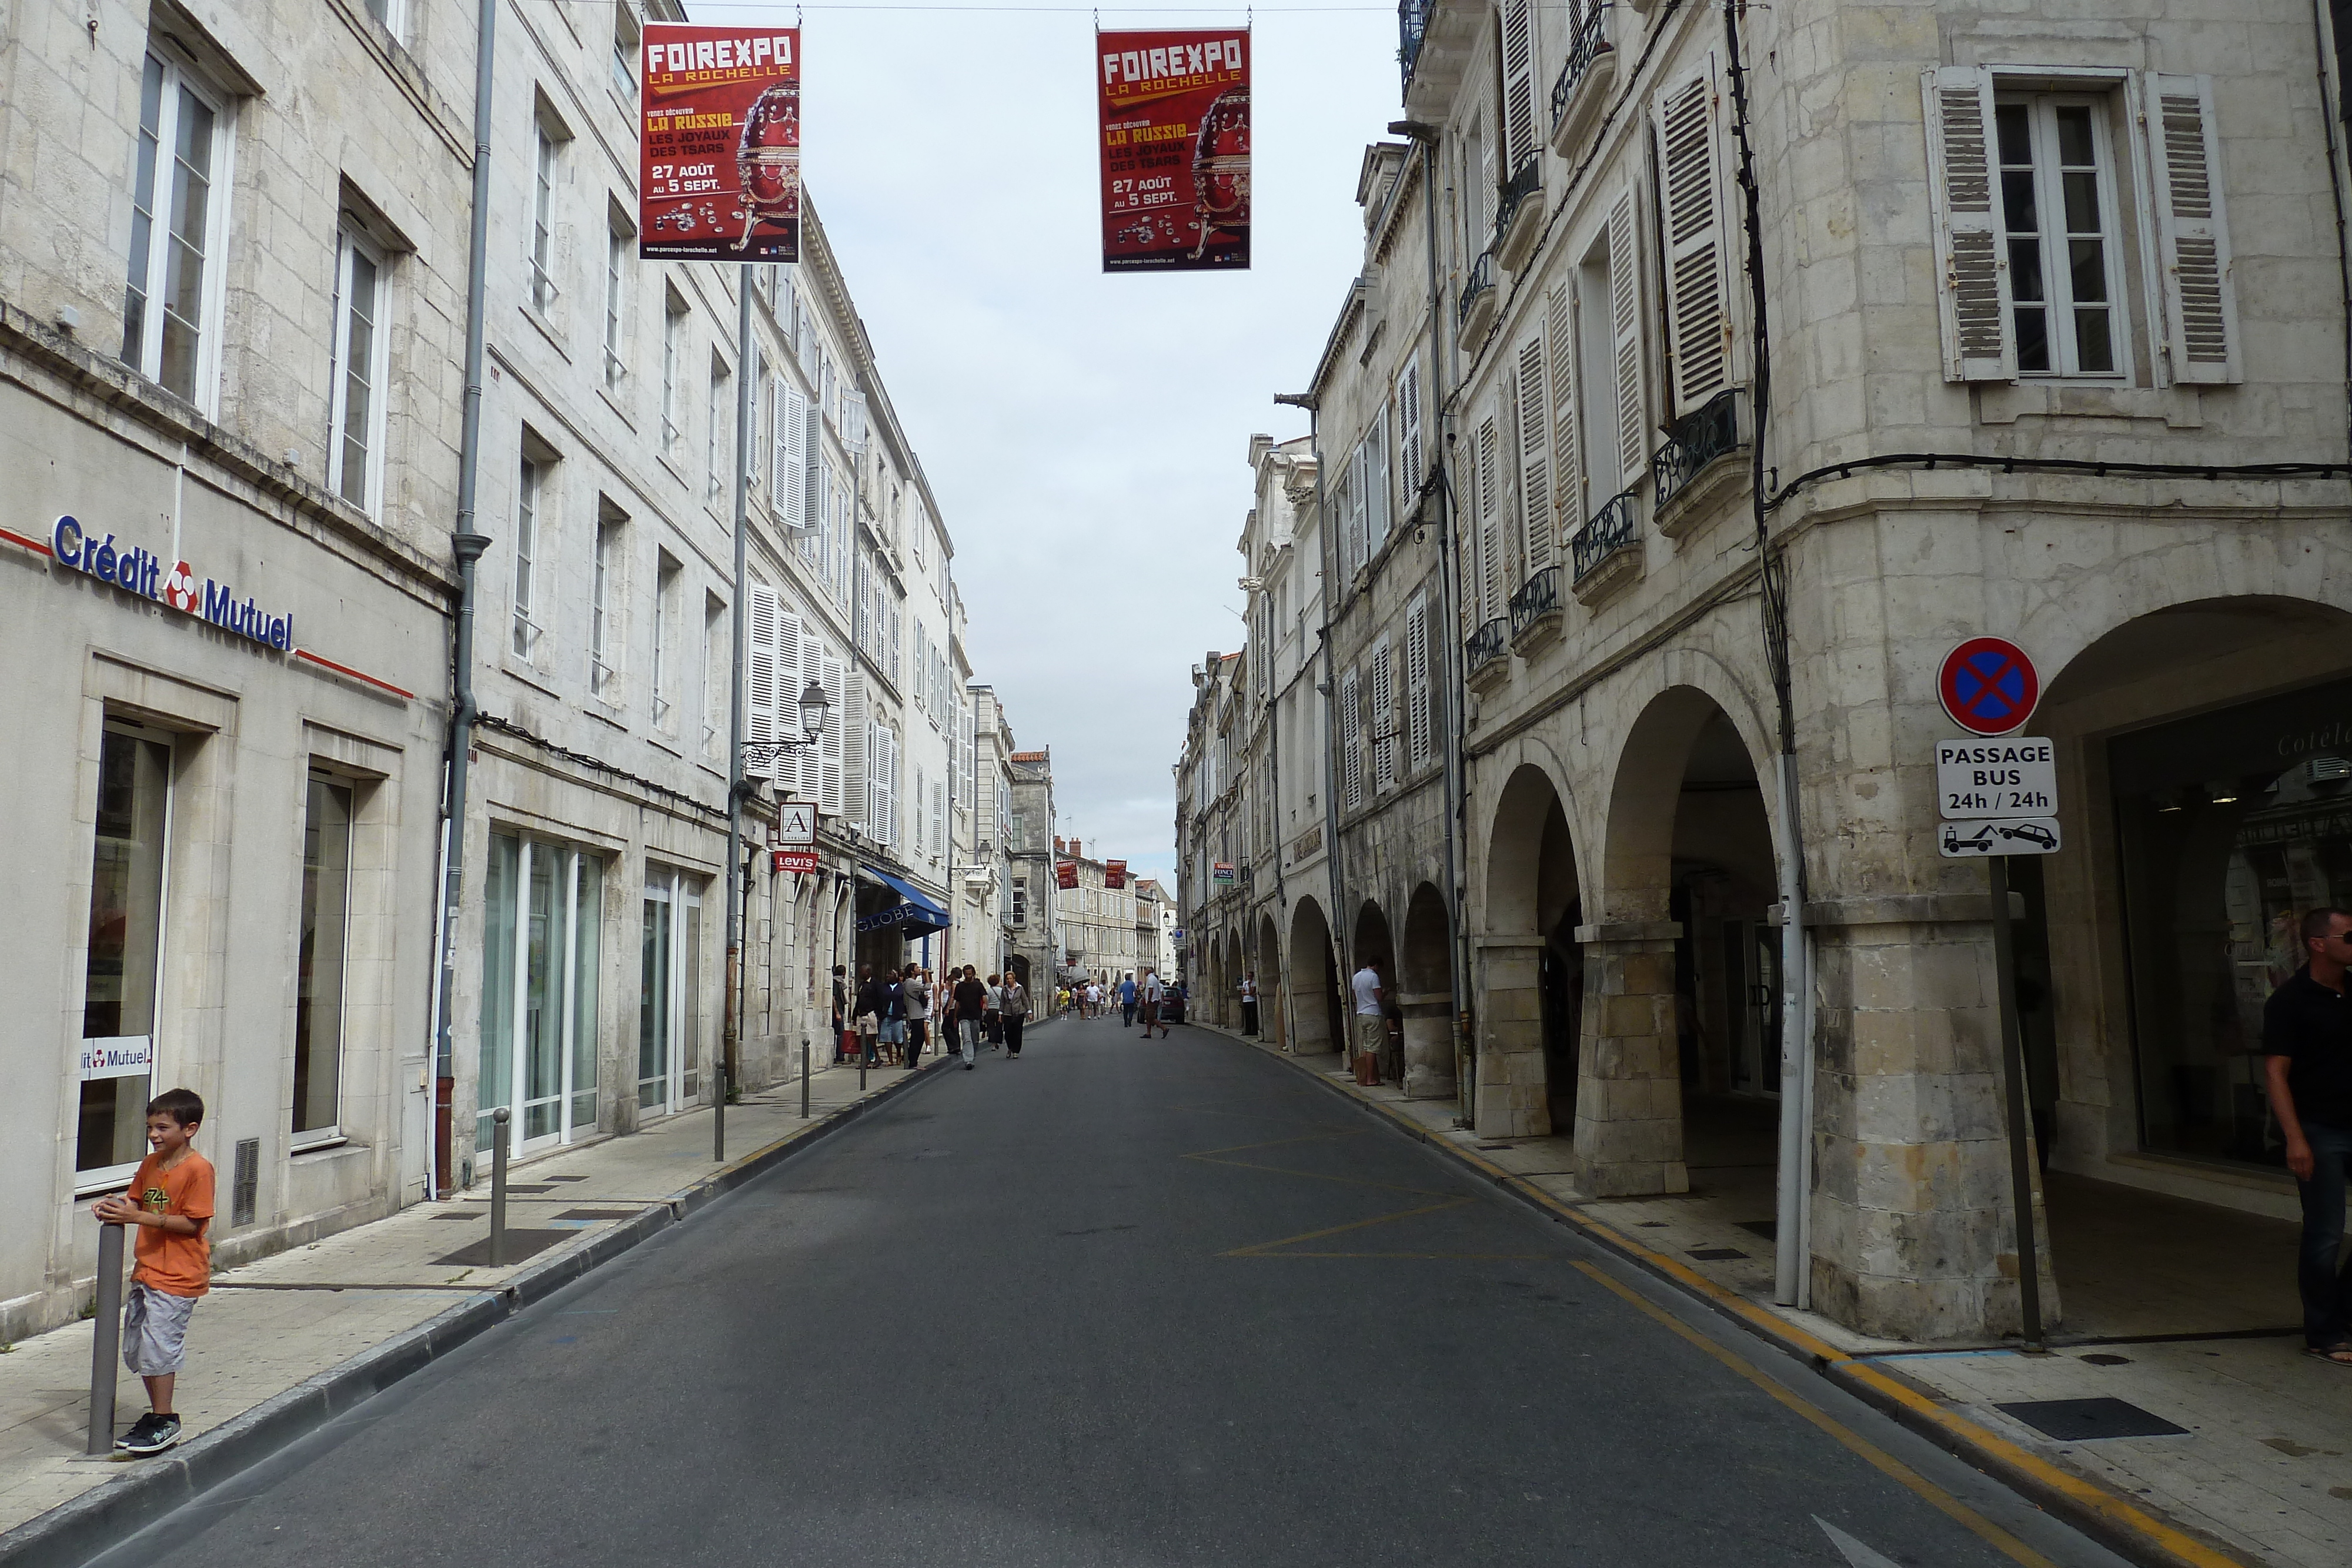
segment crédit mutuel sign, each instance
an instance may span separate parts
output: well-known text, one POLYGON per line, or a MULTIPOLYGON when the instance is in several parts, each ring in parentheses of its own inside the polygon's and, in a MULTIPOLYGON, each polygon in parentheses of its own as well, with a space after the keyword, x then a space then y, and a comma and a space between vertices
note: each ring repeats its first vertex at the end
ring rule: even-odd
POLYGON ((170 566, 143 547, 119 548, 111 532, 99 538, 70 514, 58 517, 50 539, 53 557, 60 565, 76 569, 131 593, 198 618, 232 633, 284 653, 294 647, 291 613, 273 614, 249 598, 239 600, 233 587, 207 577, 199 589, 194 569, 184 560, 170 566))

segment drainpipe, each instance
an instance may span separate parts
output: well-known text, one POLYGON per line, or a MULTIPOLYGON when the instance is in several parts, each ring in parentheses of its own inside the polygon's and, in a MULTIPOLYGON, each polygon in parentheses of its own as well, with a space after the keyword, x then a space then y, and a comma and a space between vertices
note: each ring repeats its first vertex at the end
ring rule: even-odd
POLYGON ((467 818, 471 734, 478 710, 471 678, 478 561, 492 541, 476 529, 484 374, 488 228, 489 220, 494 55, 498 0, 480 0, 478 10, 472 206, 469 240, 466 353, 457 528, 450 541, 461 580, 453 653, 453 691, 445 816, 447 841, 444 878, 440 967, 436 1003, 435 1181, 446 1185, 452 1168, 454 1061, 452 1030, 457 933, 467 818))
POLYGON ((748 619, 744 610, 747 575, 748 487, 751 427, 755 411, 752 263, 741 267, 739 288, 738 383, 734 510, 732 668, 729 752, 727 927, 720 1082, 714 1095, 714 1160, 723 1162, 725 1106, 728 1088, 739 1081, 740 1018, 739 997, 746 889, 743 873, 741 806, 747 788, 743 764, 748 619))

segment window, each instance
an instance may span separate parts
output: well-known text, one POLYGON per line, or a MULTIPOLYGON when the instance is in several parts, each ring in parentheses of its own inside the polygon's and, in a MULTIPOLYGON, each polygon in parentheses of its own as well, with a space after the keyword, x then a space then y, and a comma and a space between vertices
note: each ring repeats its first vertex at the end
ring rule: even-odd
POLYGON ((622 520, 606 510, 600 516, 594 537, 592 580, 589 685, 592 693, 611 700, 610 689, 616 676, 619 645, 617 605, 622 588, 622 520))
POLYGON ((493 1113, 501 1106, 517 1112, 510 1147, 570 1141, 596 1128, 603 863, 592 854, 494 831, 484 879, 485 939, 476 1150, 493 1148, 493 1113))
POLYGON ((173 750, 169 736, 110 719, 103 732, 99 776, 85 975, 76 1171, 79 1186, 100 1186, 128 1179, 146 1152, 144 1110, 150 1092, 156 1035, 163 914, 163 883, 173 750))
POLYGON ((515 535, 512 647, 517 657, 531 658, 541 630, 532 619, 536 557, 545 472, 545 466, 526 454, 520 464, 515 535))
POLYGON ((675 291, 666 289, 660 390, 660 448, 663 455, 677 460, 682 440, 682 412, 679 407, 678 384, 684 345, 687 306, 675 291))
POLYGON ((332 490, 363 510, 373 512, 380 488, 383 417, 380 390, 383 357, 383 269, 379 259, 364 243, 347 232, 340 243, 334 315, 334 371, 331 392, 331 434, 328 483, 332 490))
POLYGON ((2021 374, 2111 375, 2118 372, 2116 304, 2121 296, 2107 126, 2100 104, 2086 99, 2039 96, 1997 99, 1995 112, 2000 212, 2011 276, 2012 331, 2021 374))
POLYGON ((681 873, 649 866, 642 901, 641 980, 637 1086, 639 1109, 656 1113, 683 1109, 700 1099, 701 989, 700 889, 681 873))
POLYGON ((725 362, 714 356, 711 366, 706 424, 706 501, 715 503, 722 494, 724 476, 721 466, 721 436, 730 374, 725 362))
POLYGON ((716 595, 706 595, 703 638, 702 755, 707 758, 718 757, 720 747, 720 711, 722 699, 728 695, 730 664, 725 605, 716 595))
POLYGON ((227 139, 223 111, 173 65, 150 53, 142 77, 122 356, 124 361, 192 403, 208 404, 216 346, 208 327, 215 311, 219 282, 212 259, 219 254, 225 227, 226 200, 215 198, 227 139))
POLYGON ((397 37, 401 33, 404 9, 402 0, 363 0, 364 7, 369 15, 397 37))
POLYGON ((664 552, 657 552, 653 612, 650 679, 652 716, 656 727, 671 730, 674 704, 671 686, 676 677, 670 667, 673 656, 669 644, 676 636, 677 602, 682 572, 679 563, 664 552))
POLYGON ((551 308, 559 293, 553 276, 554 198, 561 139, 542 116, 535 129, 535 144, 532 221, 530 258, 531 304, 542 312, 551 308))
POLYGON ((625 281, 628 276, 634 233, 616 207, 608 220, 603 341, 604 374, 608 385, 617 385, 625 375, 625 281))
POLYGON ((309 778, 305 817, 295 1025, 292 1133, 296 1149, 338 1140, 346 941, 348 919, 353 792, 349 783, 315 771, 309 778))
POLYGON ((615 5, 615 26, 610 66, 614 88, 634 106, 639 98, 635 69, 639 50, 639 28, 627 0, 620 0, 615 5))

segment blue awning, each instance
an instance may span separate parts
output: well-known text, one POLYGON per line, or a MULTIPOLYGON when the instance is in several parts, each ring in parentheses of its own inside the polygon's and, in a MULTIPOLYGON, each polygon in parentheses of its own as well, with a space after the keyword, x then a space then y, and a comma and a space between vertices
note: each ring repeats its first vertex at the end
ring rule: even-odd
POLYGON ((952 924, 947 911, 930 897, 895 875, 861 862, 859 875, 897 894, 901 902, 895 905, 857 918, 856 928, 861 932, 896 928, 922 931, 947 929, 952 924))

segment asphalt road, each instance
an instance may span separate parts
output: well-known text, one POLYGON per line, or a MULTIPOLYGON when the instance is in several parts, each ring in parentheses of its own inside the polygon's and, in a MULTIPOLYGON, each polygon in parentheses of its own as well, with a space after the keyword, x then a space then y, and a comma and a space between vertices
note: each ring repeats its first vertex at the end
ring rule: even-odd
POLYGON ((2113 1564, 2119 1561, 1747 1336, 1255 1050, 1196 1029, 1148 1043, 1111 1020, 1041 1027, 1018 1062, 983 1052, 977 1071, 950 1070, 151 1529, 100 1562, 193 1567, 770 1563, 883 1565, 1331 1564, 2113 1564))

